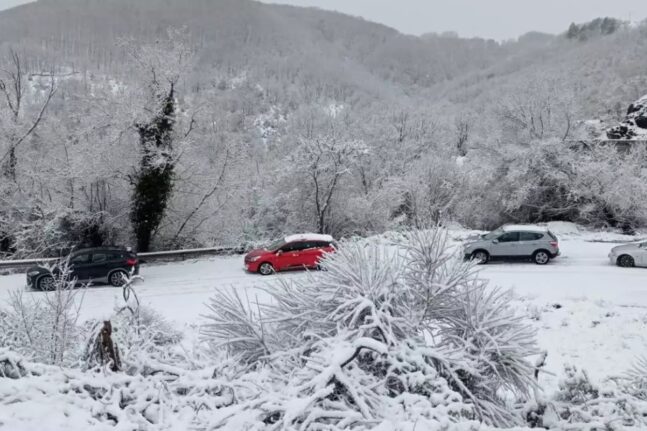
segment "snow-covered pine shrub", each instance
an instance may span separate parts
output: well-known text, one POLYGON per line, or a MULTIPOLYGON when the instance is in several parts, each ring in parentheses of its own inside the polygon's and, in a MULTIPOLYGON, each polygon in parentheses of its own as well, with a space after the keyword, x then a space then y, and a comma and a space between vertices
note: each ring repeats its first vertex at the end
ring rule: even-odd
POLYGON ((224 346, 227 351, 228 355, 245 364, 254 364, 262 358, 267 357, 274 351, 273 346, 277 341, 273 331, 267 329, 268 324, 260 321, 260 304, 250 302, 248 297, 243 298, 235 289, 228 292, 220 292, 210 299, 208 306, 211 312, 205 316, 208 322, 201 329, 201 333, 211 349, 215 351, 224 346))
MULTIPOLYGON (((471 263, 465 263, 449 248, 445 231, 438 228, 406 234, 404 243, 356 242, 344 244, 321 264, 324 270, 289 283, 267 287, 274 301, 251 307, 236 294, 217 293, 210 303, 210 324, 202 334, 213 346, 223 346, 256 368, 255 373, 270 373, 262 389, 251 399, 238 398, 239 404, 228 420, 240 420, 244 411, 248 426, 271 424, 271 429, 369 429, 390 420, 431 428, 458 422, 482 421, 495 425, 521 424, 522 420, 509 405, 508 395, 523 398, 534 384, 533 370, 526 358, 535 352, 533 330, 512 312, 506 295, 488 288, 477 276, 471 263)), ((240 368, 239 380, 249 374, 249 368, 240 368)))
POLYGON ((76 279, 72 278, 68 261, 63 261, 60 273, 54 275, 54 289, 28 297, 23 290, 11 291, 8 309, 0 313, 0 320, 3 345, 35 361, 47 364, 61 365, 73 363, 78 358, 77 351, 82 334, 77 324, 80 309, 83 299, 84 289, 76 289, 76 279))
POLYGON ((420 320, 425 334, 435 341, 436 347, 452 353, 453 357, 461 357, 460 361, 437 362, 443 374, 457 391, 474 403, 476 411, 490 423, 510 425, 516 423, 516 417, 510 411, 505 395, 510 394, 527 400, 530 395, 529 390, 535 386, 534 366, 528 361, 529 357, 538 353, 535 330, 510 307, 510 292, 488 287, 487 282, 477 277, 473 264, 460 260, 448 245, 446 230, 436 229, 411 231, 405 237, 402 247, 407 253, 406 284, 418 287, 414 290, 419 296, 419 310, 424 310, 420 320))

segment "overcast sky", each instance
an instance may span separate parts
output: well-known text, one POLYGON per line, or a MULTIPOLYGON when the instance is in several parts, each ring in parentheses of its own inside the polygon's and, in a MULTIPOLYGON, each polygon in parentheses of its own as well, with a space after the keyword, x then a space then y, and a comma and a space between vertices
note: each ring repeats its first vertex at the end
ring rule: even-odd
POLYGON ((597 17, 610 16, 635 21, 647 18, 647 0, 265 0, 265 2, 284 3, 302 6, 312 6, 335 10, 385 24, 409 34, 419 34, 430 32, 457 31, 459 35, 468 37, 477 36, 499 40, 517 37, 531 30, 555 33, 565 31, 571 22, 587 22, 597 17))
MULTIPOLYGON (((265 2, 284 3, 302 6, 314 6, 360 16, 368 20, 382 23, 409 34, 419 34, 430 32, 456 31, 462 36, 468 37, 477 36, 499 40, 515 38, 531 30, 555 33, 564 32, 571 22, 585 22, 601 16, 610 16, 627 20, 638 21, 647 18, 647 0, 264 0, 265 2)), ((25 0, 0 0, 0 9, 10 7, 25 2, 25 0)))
POLYGON ((15 6, 24 3, 28 2, 24 0, 0 0, 0 10, 15 6))

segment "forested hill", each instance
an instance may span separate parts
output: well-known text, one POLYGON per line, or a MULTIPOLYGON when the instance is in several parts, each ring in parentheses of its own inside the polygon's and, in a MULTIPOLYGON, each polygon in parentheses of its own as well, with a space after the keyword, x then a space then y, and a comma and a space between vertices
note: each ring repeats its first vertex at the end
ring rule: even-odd
POLYGON ((385 83, 428 86, 474 70, 482 69, 500 61, 512 52, 511 47, 480 39, 463 39, 428 35, 422 38, 403 35, 388 27, 338 13, 316 9, 264 4, 247 0, 137 0, 43 0, 0 13, 0 39, 7 44, 26 44, 35 49, 42 49, 42 55, 58 63, 70 63, 100 71, 119 72, 123 54, 115 42, 121 38, 132 38, 139 42, 153 41, 166 31, 167 27, 188 27, 195 49, 199 49, 200 64, 208 70, 212 67, 244 70, 268 76, 312 75, 315 79, 326 80, 334 77, 344 84, 379 91, 385 83))
POLYGON ((23 99, 18 114, 0 97, 0 157, 7 180, 0 184, 0 250, 35 255, 67 243, 132 243, 133 179, 141 166, 140 125, 156 117, 150 90, 172 76, 175 123, 168 155, 175 168, 167 210, 151 233, 154 248, 258 241, 295 231, 324 231, 339 236, 372 232, 448 218, 473 227, 490 227, 502 222, 565 219, 581 222, 619 224, 621 215, 636 224, 643 207, 628 201, 622 209, 609 206, 602 190, 593 194, 587 182, 573 183, 572 163, 555 155, 562 149, 554 142, 602 136, 604 128, 624 119, 628 104, 647 93, 647 27, 607 18, 573 25, 558 36, 531 32, 514 41, 503 42, 430 33, 417 38, 356 17, 317 9, 265 4, 248 0, 43 0, 0 12, 0 67, 13 71, 19 58, 23 99), (318 168, 329 200, 316 201, 311 185, 312 160, 329 163, 318 168), (52 74, 56 88, 37 128, 22 140, 48 97, 52 74), (551 169, 534 170, 531 162, 539 150, 550 152, 551 169), (557 177, 535 179, 535 189, 522 182, 547 171, 557 177), (336 166, 338 152, 353 156, 336 166), (523 175, 510 167, 524 165, 523 175))
MULTIPOLYGON (((384 97, 418 93, 420 88, 433 88, 435 98, 448 82, 450 91, 455 92, 454 82, 463 90, 477 83, 477 91, 485 78, 490 79, 500 76, 507 80, 526 75, 528 69, 537 72, 556 67, 566 74, 578 74, 579 68, 592 65, 591 70, 577 77, 583 84, 603 66, 612 77, 615 67, 623 68, 622 73, 632 73, 618 63, 629 61, 636 48, 634 40, 628 40, 622 22, 610 19, 572 26, 559 37, 531 32, 514 41, 502 43, 481 39, 462 39, 451 34, 437 35, 432 33, 419 37, 405 35, 385 26, 342 14, 318 9, 267 4, 246 0, 138 0, 41 0, 0 13, 0 39, 6 45, 18 45, 36 54, 40 66, 71 67, 77 69, 118 75, 123 72, 124 52, 119 41, 130 38, 138 43, 151 42, 165 34, 167 28, 186 28, 199 60, 199 72, 203 75, 246 73, 250 78, 257 80, 303 83, 317 87, 317 96, 333 97, 340 102, 351 102, 357 94, 384 97), (625 33, 624 37, 607 39, 615 33, 625 33)), ((632 100, 642 95, 623 90, 622 100, 632 100)))

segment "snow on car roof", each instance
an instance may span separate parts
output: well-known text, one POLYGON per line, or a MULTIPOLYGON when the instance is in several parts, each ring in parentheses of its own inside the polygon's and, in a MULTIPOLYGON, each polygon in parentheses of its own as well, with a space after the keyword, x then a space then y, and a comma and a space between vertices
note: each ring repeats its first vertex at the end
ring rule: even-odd
POLYGON ((321 234, 307 233, 302 234, 298 234, 286 236, 284 239, 286 242, 303 241, 315 241, 332 242, 333 240, 332 236, 328 235, 321 234))
POLYGON ((502 228, 505 232, 512 231, 521 231, 542 232, 547 232, 548 230, 549 229, 545 226, 533 225, 506 225, 502 226, 502 228))

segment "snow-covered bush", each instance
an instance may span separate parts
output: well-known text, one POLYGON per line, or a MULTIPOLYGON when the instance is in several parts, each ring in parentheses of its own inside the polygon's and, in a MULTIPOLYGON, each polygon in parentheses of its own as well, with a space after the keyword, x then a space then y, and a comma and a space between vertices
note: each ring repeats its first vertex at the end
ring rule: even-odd
POLYGON ((324 260, 322 272, 270 290, 274 300, 264 305, 244 301, 237 293, 217 293, 210 302, 209 324, 205 325, 203 335, 210 344, 244 360, 246 366, 238 368, 239 379, 244 379, 252 368, 270 379, 252 398, 242 399, 222 425, 245 418, 249 427, 264 423, 279 429, 298 427, 302 429, 368 429, 391 420, 432 428, 457 422, 483 421, 496 425, 514 425, 523 422, 511 406, 512 397, 527 398, 534 384, 532 367, 527 358, 536 352, 533 330, 510 310, 508 296, 489 288, 476 274, 471 263, 462 261, 448 246, 446 231, 437 228, 427 231, 415 231, 405 235, 403 244, 386 244, 373 241, 346 243, 324 260))
POLYGON ((44 292, 38 297, 27 297, 22 290, 13 291, 10 296, 9 307, 5 311, 0 310, 0 339, 2 346, 7 347, 35 361, 48 364, 61 365, 69 365, 74 363, 78 357, 82 332, 77 324, 84 293, 82 289, 76 289, 76 279, 72 278, 68 265, 65 261, 61 266, 61 272, 54 275, 54 285, 52 290, 44 292))
POLYGON ((60 256, 61 252, 67 251, 74 247, 97 246, 113 243, 123 240, 114 224, 114 217, 107 212, 99 211, 95 212, 91 211, 73 210, 66 208, 61 208, 55 205, 44 207, 39 203, 30 208, 20 208, 31 215, 19 223, 15 220, 0 214, 0 225, 4 225, 5 234, 10 243, 12 249, 16 250, 12 258, 60 256))
POLYGON ((608 378, 600 383, 593 383, 586 372, 573 365, 565 365, 563 377, 559 380, 559 389, 549 400, 541 401, 533 410, 533 423, 546 429, 594 431, 605 430, 641 430, 647 428, 647 400, 639 389, 644 378, 644 363, 639 363, 632 372, 620 377, 608 378))

